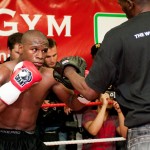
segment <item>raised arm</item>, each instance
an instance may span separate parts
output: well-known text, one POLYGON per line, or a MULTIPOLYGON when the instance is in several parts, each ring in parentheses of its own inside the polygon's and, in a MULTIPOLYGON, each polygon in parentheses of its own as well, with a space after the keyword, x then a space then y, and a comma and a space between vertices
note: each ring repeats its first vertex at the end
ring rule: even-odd
POLYGON ((4 111, 2 110, 8 105, 10 105, 14 103, 18 98, 21 93, 31 87, 34 83, 39 82, 42 78, 39 72, 36 68, 33 63, 26 61, 24 61, 17 64, 14 69, 8 69, 5 65, 1 67, 0 78, 0 85, 1 83, 0 92, 0 111, 4 111), (7 76, 7 80, 6 78, 7 76))
POLYGON ((118 114, 119 124, 118 128, 117 129, 118 134, 125 138, 126 138, 127 134, 127 132, 128 128, 124 125, 124 122, 125 118, 120 108, 119 104, 115 101, 114 101, 113 105, 118 114))
POLYGON ((106 111, 108 104, 109 95, 107 93, 103 94, 102 94, 100 98, 100 99, 102 102, 102 106, 99 107, 99 105, 97 110, 98 112, 98 113, 96 117, 92 120, 85 123, 84 127, 91 135, 96 136, 100 130, 103 125, 104 122, 107 118, 106 111))

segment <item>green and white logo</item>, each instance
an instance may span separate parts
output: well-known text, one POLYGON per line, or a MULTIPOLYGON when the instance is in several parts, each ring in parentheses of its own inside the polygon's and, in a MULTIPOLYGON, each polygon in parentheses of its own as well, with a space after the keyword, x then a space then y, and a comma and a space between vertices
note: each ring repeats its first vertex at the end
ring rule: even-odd
POLYGON ((120 24, 126 21, 127 19, 125 14, 117 13, 96 13, 94 16, 94 35, 95 43, 101 43, 104 37, 104 36, 108 30, 109 31, 112 28, 119 25, 120 24))

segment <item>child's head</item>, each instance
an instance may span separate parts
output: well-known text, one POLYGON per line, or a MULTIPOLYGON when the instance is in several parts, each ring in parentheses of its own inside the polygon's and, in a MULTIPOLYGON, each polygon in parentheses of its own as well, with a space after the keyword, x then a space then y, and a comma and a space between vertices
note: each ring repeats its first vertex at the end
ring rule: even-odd
POLYGON ((101 45, 101 43, 96 43, 98 44, 94 44, 91 48, 91 51, 92 59, 94 59, 96 54, 99 49, 101 45))
MULTIPOLYGON (((113 102, 114 100, 110 98, 110 97, 109 93, 103 93, 105 94, 101 94, 101 96, 95 101, 98 102, 102 102, 102 106, 104 103, 107 104, 107 109, 109 109, 113 108, 113 102)), ((98 106, 101 107, 101 105, 98 106)))

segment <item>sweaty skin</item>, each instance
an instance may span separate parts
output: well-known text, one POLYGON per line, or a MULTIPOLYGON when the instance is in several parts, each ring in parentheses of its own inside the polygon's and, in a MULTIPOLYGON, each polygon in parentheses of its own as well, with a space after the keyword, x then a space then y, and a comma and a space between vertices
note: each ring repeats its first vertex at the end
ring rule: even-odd
MULTIPOLYGON (((58 97, 70 107, 74 109, 79 109, 83 107, 85 105, 80 105, 82 104, 77 101, 75 101, 75 99, 71 102, 68 100, 73 96, 74 92, 70 90, 65 87, 60 83, 56 81, 53 77, 53 69, 51 68, 43 67, 44 60, 46 56, 46 54, 48 47, 48 42, 46 37, 38 31, 32 30, 34 31, 28 31, 28 32, 24 34, 22 41, 22 47, 20 50, 20 57, 18 60, 10 61, 0 65, 0 85, 2 85, 6 83, 10 80, 11 75, 16 64, 21 61, 26 60, 33 62, 35 65, 39 70, 42 76, 42 81, 41 81, 22 93, 19 97, 16 102, 15 102, 11 105, 7 105, 2 101, 0 101, 0 128, 9 129, 17 129, 25 131, 30 131, 34 130, 36 125, 36 121, 39 109, 43 103, 44 99, 51 88, 54 91, 58 97)), ((6 93, 7 95, 7 90, 6 93)))

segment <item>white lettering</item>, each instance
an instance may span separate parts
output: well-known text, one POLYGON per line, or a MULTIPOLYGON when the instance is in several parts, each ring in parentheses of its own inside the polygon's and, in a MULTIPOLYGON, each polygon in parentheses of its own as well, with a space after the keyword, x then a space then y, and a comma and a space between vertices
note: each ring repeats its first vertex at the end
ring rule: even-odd
POLYGON ((25 14, 20 14, 21 17, 22 15, 22 17, 25 21, 29 27, 29 30, 31 30, 35 28, 35 26, 41 17, 43 15, 34 15, 34 19, 32 21, 29 19, 29 15, 25 14))
POLYGON ((139 33, 134 35, 136 39, 147 36, 150 36, 150 31, 146 31, 148 32, 139 33))
MULTIPOLYGON (((4 27, 12 27, 12 30, 6 31, 4 31, 0 30, 0 35, 3 36, 8 36, 13 33, 16 32, 18 32, 17 28, 17 24, 19 23, 15 22, 8 22, 4 21, 4 27)), ((9 9, 1 8, 0 10, 0 14, 7 14, 13 17, 14 17, 15 13, 16 12, 9 9)))
POLYGON ((150 35, 150 31, 146 32, 143 33, 147 36, 149 36, 150 35))
POLYGON ((58 25, 55 19, 55 16, 53 15, 49 15, 47 16, 48 20, 48 36, 54 36, 53 31, 53 26, 55 28, 57 33, 58 33, 59 36, 65 27, 66 25, 65 36, 71 36, 70 29, 71 31, 70 23, 71 25, 71 16, 64 16, 64 21, 63 19, 61 26, 60 24, 60 28, 58 25))
POLYGON ((136 37, 136 39, 139 38, 146 36, 143 34, 145 33, 141 33, 134 35, 136 37))
MULTIPOLYGON (((55 21, 55 16, 53 15, 47 15, 48 25, 47 24, 48 30, 48 36, 54 36, 53 31, 55 29, 58 35, 61 35, 62 32, 65 28, 65 35, 63 35, 67 37, 71 36, 71 16, 64 16, 64 18, 60 26, 58 24, 56 20, 55 21)), ((34 29, 36 25, 37 25, 39 21, 42 16, 43 15, 34 15, 34 18, 32 19, 31 20, 29 14, 20 14, 20 15, 26 23, 28 25, 29 29, 34 29)), ((15 32, 18 32, 18 22, 8 22, 4 21, 4 28, 7 27, 11 27, 11 30, 7 30, 7 31, 0 30, 0 36, 8 36, 15 32)), ((9 15, 13 18, 15 16, 16 12, 17 11, 9 10, 11 9, 1 8, 0 11, 0 15, 4 14, 9 15)))

